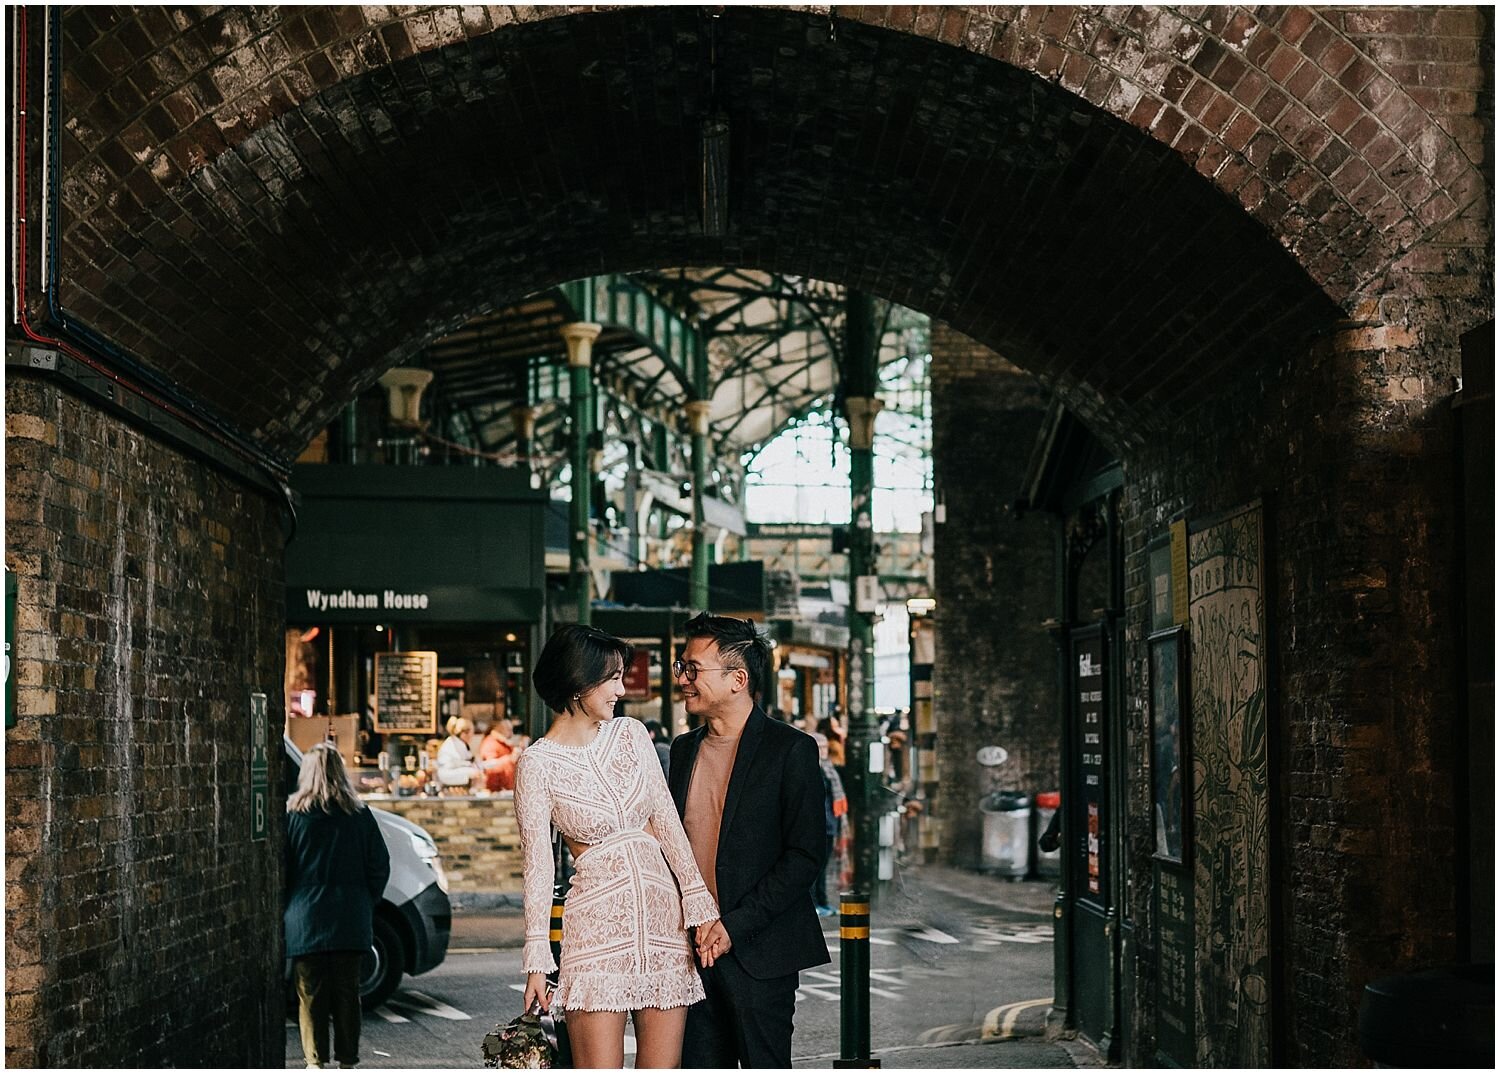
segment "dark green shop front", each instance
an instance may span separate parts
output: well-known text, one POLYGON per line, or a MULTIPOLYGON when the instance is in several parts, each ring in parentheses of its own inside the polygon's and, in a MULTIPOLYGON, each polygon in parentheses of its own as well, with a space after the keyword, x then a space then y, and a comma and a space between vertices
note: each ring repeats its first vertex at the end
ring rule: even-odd
POLYGON ((543 624, 545 579, 543 527, 546 491, 531 489, 526 472, 485 466, 298 465, 292 475, 297 525, 287 549, 287 712, 296 716, 360 715, 360 730, 372 732, 375 654, 432 650, 437 653, 437 688, 430 735, 439 735, 448 715, 507 716, 533 735, 543 714, 535 712, 526 681, 543 624))

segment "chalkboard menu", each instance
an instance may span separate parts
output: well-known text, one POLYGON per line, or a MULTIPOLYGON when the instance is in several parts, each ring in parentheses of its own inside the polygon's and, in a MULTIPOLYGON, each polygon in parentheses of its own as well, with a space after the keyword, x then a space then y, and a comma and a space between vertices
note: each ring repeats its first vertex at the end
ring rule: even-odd
POLYGON ((1082 834, 1083 840, 1072 848, 1074 874, 1077 879, 1076 890, 1080 897, 1103 906, 1107 904, 1106 877, 1106 857, 1107 801, 1105 783, 1105 641, 1102 628, 1090 628, 1074 635, 1070 679, 1076 723, 1074 738, 1077 795, 1074 807, 1074 831, 1082 834))
POLYGON ((1194 975, 1193 894, 1188 870, 1184 867, 1157 861, 1155 865, 1155 914, 1158 958, 1156 980, 1156 1037, 1159 1062, 1185 1067, 1196 1065, 1194 1033, 1194 975))
POLYGON ((375 732, 430 735, 435 732, 437 713, 437 653, 433 651, 407 651, 400 652, 376 653, 374 657, 375 701, 373 721, 375 732))

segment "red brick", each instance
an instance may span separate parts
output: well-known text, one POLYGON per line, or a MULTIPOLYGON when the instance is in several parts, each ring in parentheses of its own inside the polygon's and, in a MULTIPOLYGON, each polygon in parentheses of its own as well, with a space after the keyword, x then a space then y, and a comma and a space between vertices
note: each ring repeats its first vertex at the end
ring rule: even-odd
POLYGON ((1332 182, 1335 188, 1346 195, 1350 194, 1362 184, 1373 174, 1370 168, 1362 158, 1352 156, 1343 167, 1332 176, 1332 182))
POLYGON ((1277 28, 1281 37, 1293 44, 1297 44, 1313 24, 1316 19, 1307 8, 1293 6, 1284 9, 1277 23, 1277 28))
POLYGON ((1053 43, 1049 42, 1044 44, 1037 62, 1036 70, 1039 75, 1047 78, 1051 78, 1057 75, 1066 57, 1062 49, 1053 43))
POLYGON ((1185 116, 1174 107, 1167 106, 1157 120, 1153 127, 1153 134, 1162 142, 1169 144, 1183 124, 1185 116))
POLYGON ((1255 134, 1261 130, 1261 123, 1253 116, 1245 112, 1238 112, 1230 122, 1224 133, 1224 142, 1230 149, 1238 152, 1243 151, 1255 134))
POLYGON ((955 8, 949 10, 944 14, 939 35, 939 39, 946 44, 957 46, 962 41, 967 19, 967 14, 964 10, 955 8))
POLYGON ((1183 127, 1173 144, 1173 148, 1190 161, 1196 159, 1198 153, 1208 141, 1208 133, 1195 123, 1188 122, 1183 127))
POLYGON ((1283 84, 1296 68, 1301 61, 1301 54, 1294 48, 1284 44, 1276 46, 1275 51, 1266 67, 1267 74, 1276 81, 1283 84))
POLYGON ((1063 66, 1060 82, 1065 86, 1076 91, 1081 90, 1087 79, 1092 66, 1092 60, 1080 53, 1070 53, 1063 66))
POLYGON ((1368 114, 1362 114, 1344 134, 1345 139, 1356 152, 1362 152, 1375 136, 1379 133, 1381 128, 1376 120, 1368 114))
POLYGON ((1183 96, 1179 106, 1187 115, 1195 118, 1199 116, 1211 97, 1215 95, 1211 85, 1201 80, 1197 80, 1183 96))
POLYGON ((1253 109, 1254 114, 1265 123, 1274 122, 1289 102, 1285 94, 1273 87, 1268 89, 1253 109))
POLYGON ((1043 36, 1057 40, 1062 38, 1067 32, 1071 24, 1075 8, 1060 5, 1047 8, 1040 28, 1043 36))
POLYGON ((1238 111, 1233 101, 1222 95, 1215 95, 1201 116, 1201 121, 1205 128, 1216 135, 1224 130, 1226 122, 1238 111))
POLYGON ((1307 95, 1321 78, 1321 74, 1315 65, 1304 62, 1285 84, 1288 94, 1300 100, 1305 100, 1307 95))
POLYGON ((1194 80, 1193 72, 1188 68, 1180 65, 1174 65, 1168 72, 1162 84, 1161 95, 1164 100, 1173 103, 1178 102, 1187 88, 1194 80))
POLYGON ((1162 102, 1148 96, 1143 96, 1135 105, 1128 118, 1128 122, 1133 126, 1143 130, 1149 130, 1155 118, 1163 106, 1162 102))

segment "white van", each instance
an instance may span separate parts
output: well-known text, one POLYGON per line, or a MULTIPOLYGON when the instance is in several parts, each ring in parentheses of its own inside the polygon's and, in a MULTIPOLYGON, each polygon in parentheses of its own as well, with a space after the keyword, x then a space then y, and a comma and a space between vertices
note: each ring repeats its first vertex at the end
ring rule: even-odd
MULTIPOLYGON (((435 843, 423 828, 393 813, 370 806, 390 856, 391 874, 374 916, 372 947, 361 968, 361 1002, 366 1011, 377 1007, 395 992, 404 974, 421 974, 443 963, 451 931, 451 910, 447 881, 435 843)), ((285 774, 282 805, 294 788, 303 757, 289 737, 284 736, 285 774)))

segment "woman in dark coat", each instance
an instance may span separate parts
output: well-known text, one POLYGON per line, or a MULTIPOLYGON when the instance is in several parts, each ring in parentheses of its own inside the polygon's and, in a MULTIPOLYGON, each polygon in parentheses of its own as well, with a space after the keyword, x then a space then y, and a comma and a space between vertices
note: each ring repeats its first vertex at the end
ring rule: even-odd
POLYGON ((372 944, 373 913, 390 875, 389 855, 373 815, 357 797, 335 746, 321 742, 304 755, 296 791, 289 797, 284 863, 285 892, 284 917, 287 957, 294 961, 302 1045, 308 1068, 322 1068, 329 1060, 329 1021, 332 1017, 335 1055, 343 1068, 357 1065, 362 1015, 359 996, 360 963, 372 944))

